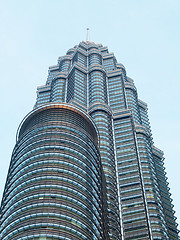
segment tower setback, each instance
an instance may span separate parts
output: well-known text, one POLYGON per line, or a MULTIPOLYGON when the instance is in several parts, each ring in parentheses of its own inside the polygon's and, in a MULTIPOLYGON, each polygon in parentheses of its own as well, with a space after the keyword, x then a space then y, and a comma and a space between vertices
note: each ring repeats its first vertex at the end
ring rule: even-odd
POLYGON ((133 80, 126 75, 126 71, 123 65, 117 62, 114 54, 108 52, 108 48, 88 40, 68 50, 65 56, 59 57, 58 64, 50 67, 48 77, 45 85, 37 88, 37 98, 34 108, 22 121, 17 132, 17 141, 13 152, 1 205, 1 240, 8 240, 32 239, 47 240, 58 239, 67 240, 132 240, 179 239, 176 220, 170 195, 164 164, 163 152, 154 146, 148 116, 147 104, 138 98, 137 91, 133 80))

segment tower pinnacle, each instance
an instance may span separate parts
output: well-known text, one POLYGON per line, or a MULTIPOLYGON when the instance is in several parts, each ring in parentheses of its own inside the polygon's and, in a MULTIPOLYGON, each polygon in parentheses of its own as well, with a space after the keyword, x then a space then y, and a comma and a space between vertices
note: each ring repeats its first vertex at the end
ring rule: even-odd
POLYGON ((86 41, 90 41, 89 34, 89 28, 87 28, 87 37, 86 41))

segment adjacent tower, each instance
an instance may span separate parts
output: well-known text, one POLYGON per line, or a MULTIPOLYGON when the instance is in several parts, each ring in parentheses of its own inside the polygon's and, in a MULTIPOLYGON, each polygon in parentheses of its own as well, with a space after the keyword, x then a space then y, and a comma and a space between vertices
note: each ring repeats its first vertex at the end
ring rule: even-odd
POLYGON ((107 47, 88 41, 83 42, 68 50, 65 56, 59 57, 58 64, 50 67, 46 85, 39 87, 37 91, 37 100, 33 111, 25 117, 18 130, 17 141, 12 157, 2 202, 2 240, 11 239, 59 239, 70 240, 74 239, 99 240, 132 240, 179 239, 177 226, 163 162, 163 152, 154 146, 147 111, 147 104, 138 98, 137 91, 133 80, 126 75, 126 71, 123 65, 117 62, 114 54, 108 52, 107 47))

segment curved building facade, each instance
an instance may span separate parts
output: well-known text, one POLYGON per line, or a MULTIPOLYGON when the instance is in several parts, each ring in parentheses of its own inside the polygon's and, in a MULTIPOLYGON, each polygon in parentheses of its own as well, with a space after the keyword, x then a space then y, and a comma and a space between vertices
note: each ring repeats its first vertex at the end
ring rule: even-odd
POLYGON ((45 85, 37 88, 37 99, 33 111, 23 120, 18 131, 16 146, 13 153, 2 203, 2 239, 55 239, 73 240, 80 239, 92 240, 96 239, 125 240, 179 240, 177 225, 165 170, 163 152, 154 145, 149 121, 147 104, 138 98, 138 94, 133 80, 127 76, 125 67, 119 63, 113 53, 109 52, 107 47, 88 41, 83 41, 68 50, 64 56, 59 57, 56 65, 49 67, 48 77, 45 85))
POLYGON ((65 104, 49 104, 38 108, 33 111, 23 120, 18 131, 17 138, 17 142, 13 152, 10 168, 4 194, 2 209, 2 240, 13 239, 70 239, 105 239, 105 230, 103 225, 105 210, 104 210, 102 190, 103 185, 102 170, 99 151, 97 146, 98 142, 97 130, 93 122, 89 116, 71 105, 65 104))

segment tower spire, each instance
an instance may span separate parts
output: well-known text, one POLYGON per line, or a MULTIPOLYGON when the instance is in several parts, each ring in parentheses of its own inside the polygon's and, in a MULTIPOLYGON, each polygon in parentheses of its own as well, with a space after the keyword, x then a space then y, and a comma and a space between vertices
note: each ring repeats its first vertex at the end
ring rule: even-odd
POLYGON ((89 34, 89 28, 87 28, 87 37, 86 41, 90 41, 89 34))

